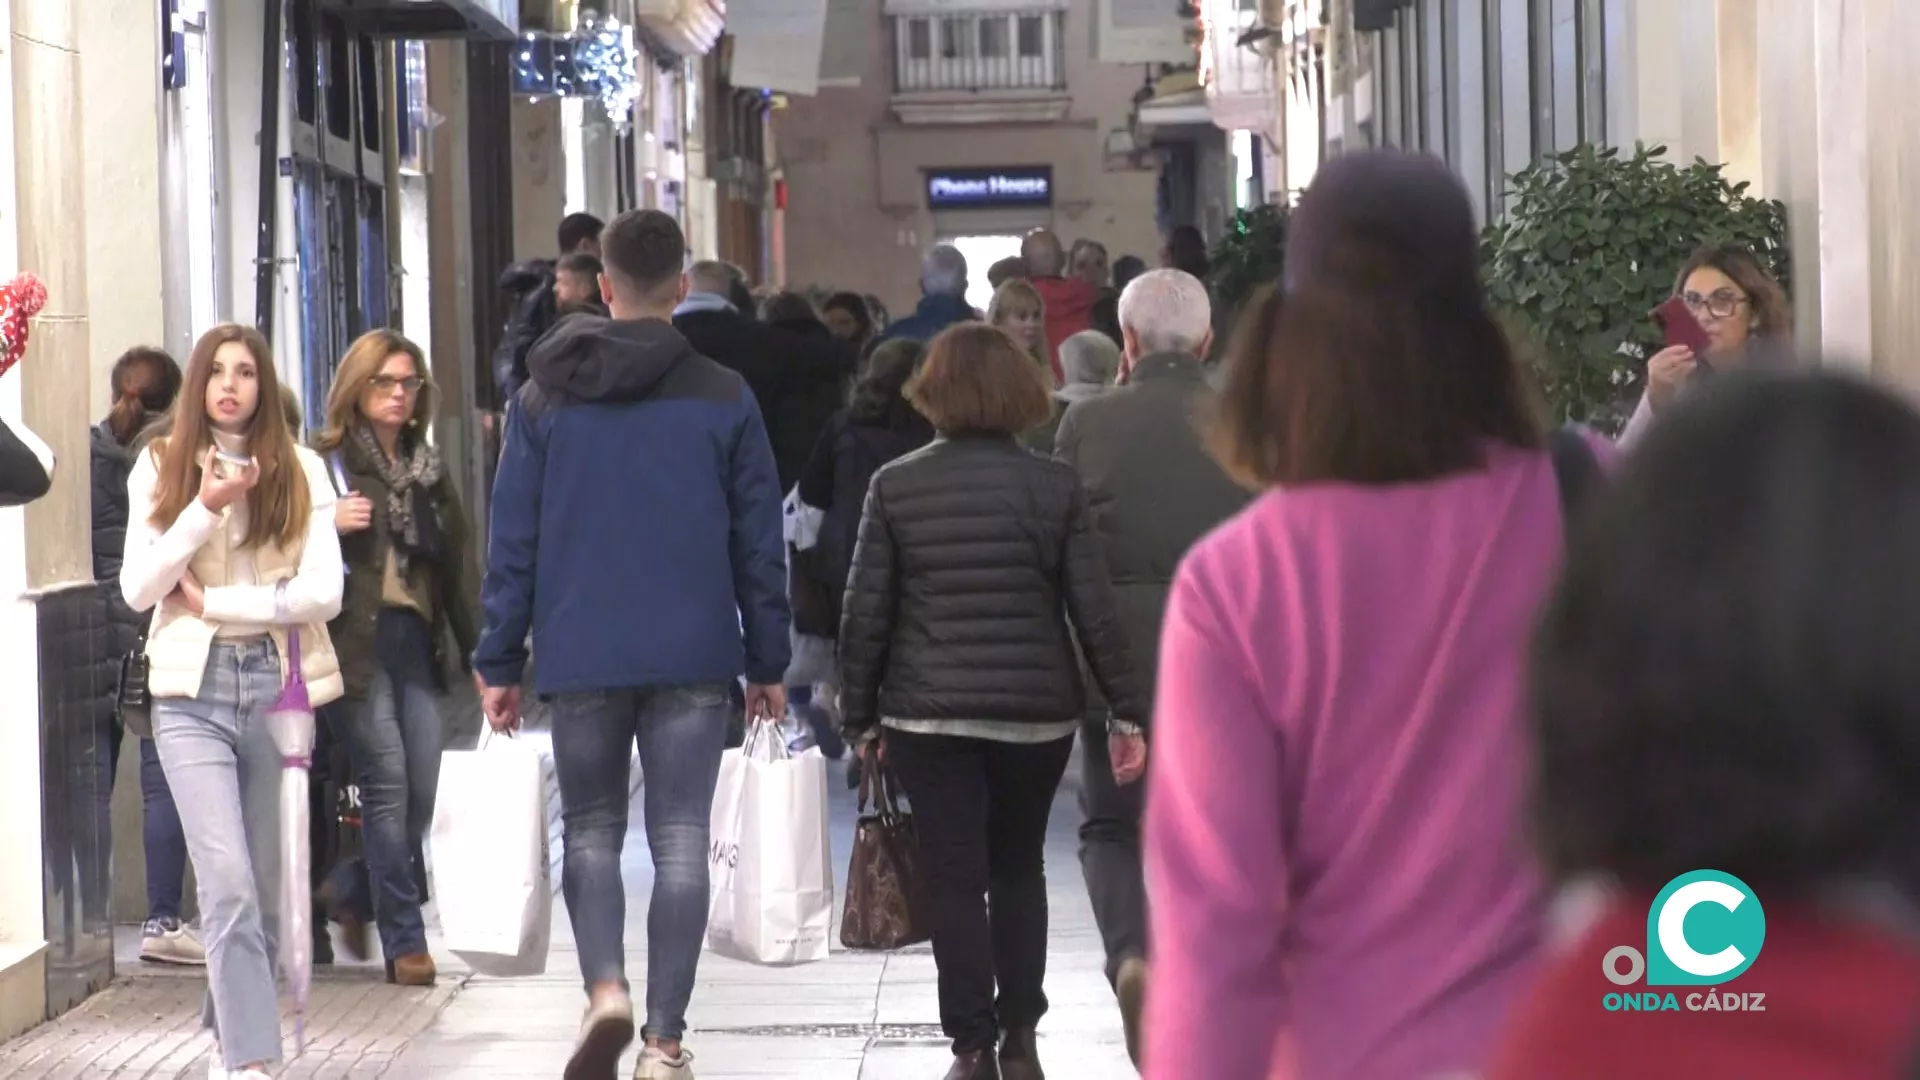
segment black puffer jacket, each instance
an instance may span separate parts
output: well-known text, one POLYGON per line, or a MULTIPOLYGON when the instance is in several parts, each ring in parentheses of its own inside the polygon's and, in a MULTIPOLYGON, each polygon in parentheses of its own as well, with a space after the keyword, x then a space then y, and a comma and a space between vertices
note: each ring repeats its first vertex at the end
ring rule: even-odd
POLYGON ((104 422, 92 428, 90 458, 93 574, 107 617, 102 621, 100 648, 94 652, 102 677, 95 683, 103 692, 98 708, 108 715, 112 713, 112 692, 117 683, 121 658, 134 648, 148 616, 132 611, 125 602, 119 583, 129 516, 127 482, 139 450, 119 444, 104 422))
POLYGON ((1080 718, 1086 698, 1072 636, 1077 633, 1099 687, 1118 719, 1141 723, 1148 710, 1117 615, 1111 583, 1083 490, 1071 467, 1031 454, 1009 437, 942 439, 879 470, 869 491, 843 608, 839 647, 845 729, 860 737, 883 719, 1063 722, 1080 718))

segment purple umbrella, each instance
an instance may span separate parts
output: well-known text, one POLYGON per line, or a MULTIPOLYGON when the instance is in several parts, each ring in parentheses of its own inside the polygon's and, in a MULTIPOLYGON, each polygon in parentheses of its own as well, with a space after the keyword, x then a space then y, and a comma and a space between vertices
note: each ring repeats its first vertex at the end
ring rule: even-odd
POLYGON ((315 729, 314 715, 301 669, 299 632, 289 632, 288 675, 283 691, 267 715, 268 730, 281 755, 283 769, 280 788, 281 896, 280 959, 294 996, 296 1047, 304 1052, 304 1014, 308 1001, 312 972, 309 776, 315 729))

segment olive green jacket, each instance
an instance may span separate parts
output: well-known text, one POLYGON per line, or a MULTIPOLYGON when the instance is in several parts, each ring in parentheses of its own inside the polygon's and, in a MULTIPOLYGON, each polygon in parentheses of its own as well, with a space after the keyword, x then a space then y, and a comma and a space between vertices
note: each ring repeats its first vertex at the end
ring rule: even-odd
MULTIPOLYGON (((390 547, 388 513, 389 489, 376 465, 366 460, 365 453, 350 439, 337 450, 322 452, 331 473, 336 456, 354 490, 371 500, 373 509, 371 527, 339 538, 346 571, 341 614, 328 625, 349 698, 363 698, 369 691, 375 666, 375 627, 383 604, 385 569, 390 547)), ((467 578, 465 552, 470 530, 450 476, 444 471, 431 493, 445 542, 444 556, 424 566, 417 559, 411 574, 427 576, 435 675, 443 691, 453 669, 467 669, 477 638, 477 605, 474 586, 467 578), (445 646, 449 629, 458 651, 450 657, 445 646)))

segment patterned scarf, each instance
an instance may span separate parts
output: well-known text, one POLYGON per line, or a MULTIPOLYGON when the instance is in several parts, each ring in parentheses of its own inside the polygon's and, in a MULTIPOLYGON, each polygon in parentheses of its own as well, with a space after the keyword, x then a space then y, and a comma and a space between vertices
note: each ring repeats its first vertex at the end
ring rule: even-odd
POLYGON ((402 440, 399 459, 390 460, 367 423, 353 425, 352 437, 367 459, 374 464, 388 488, 388 532, 393 545, 397 571, 404 581, 409 568, 410 552, 417 548, 419 541, 419 525, 413 514, 412 490, 417 485, 426 490, 437 484, 442 474, 442 466, 435 449, 423 439, 414 441, 410 450, 402 440))

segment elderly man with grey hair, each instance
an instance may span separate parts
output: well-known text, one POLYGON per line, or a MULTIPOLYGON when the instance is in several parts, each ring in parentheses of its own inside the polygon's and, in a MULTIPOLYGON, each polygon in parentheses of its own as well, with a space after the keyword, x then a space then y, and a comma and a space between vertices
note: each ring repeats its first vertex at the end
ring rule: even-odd
MULTIPOLYGON (((1206 450, 1194 421, 1213 397, 1200 360, 1212 343, 1211 312, 1206 286, 1186 272, 1164 269, 1147 272, 1130 282, 1118 302, 1123 344, 1120 386, 1076 402, 1065 411, 1055 439, 1055 457, 1075 467, 1086 490, 1095 529, 1102 540, 1123 629, 1150 683, 1156 675, 1161 623, 1175 569, 1194 542, 1247 505, 1248 494, 1233 483, 1206 450)), ((1139 1062, 1139 1014, 1147 976, 1146 907, 1140 855, 1140 820, 1149 733, 1091 714, 1083 720, 1084 774, 1081 798, 1085 818, 1080 831, 1083 870, 1126 1029, 1130 1054, 1139 1062)))
POLYGON ((955 246, 940 244, 931 249, 922 260, 921 279, 922 297, 914 313, 895 322, 881 340, 904 339, 925 342, 953 324, 975 319, 977 314, 965 298, 968 282, 968 269, 965 257, 955 246))

